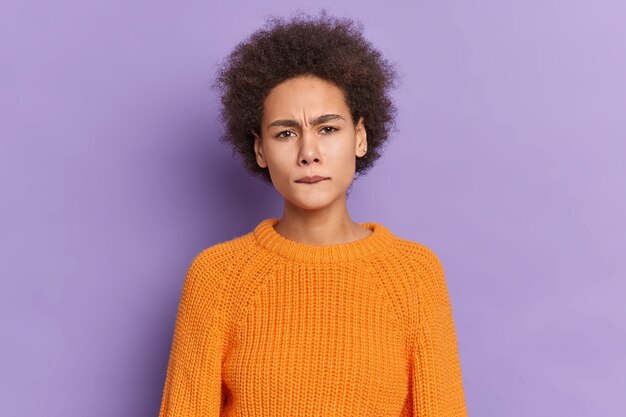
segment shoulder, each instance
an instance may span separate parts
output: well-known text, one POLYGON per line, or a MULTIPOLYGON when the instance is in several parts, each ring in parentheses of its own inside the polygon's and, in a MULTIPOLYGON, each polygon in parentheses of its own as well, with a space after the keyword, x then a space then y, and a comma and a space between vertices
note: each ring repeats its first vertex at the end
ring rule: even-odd
POLYGON ((395 246, 396 256, 403 264, 403 270, 407 273, 403 274, 404 280, 407 290, 411 293, 408 297, 412 303, 423 304, 426 299, 439 301, 447 299, 448 295, 448 290, 443 263, 437 253, 430 247, 422 243, 402 238, 397 238, 395 246))
POLYGON ((201 250, 192 258, 192 265, 196 264, 204 266, 209 266, 213 264, 220 264, 236 262, 248 252, 253 249, 254 243, 251 233, 249 233, 244 235, 233 238, 229 240, 212 245, 201 250))
POLYGON ((276 259, 270 254, 260 250, 259 246, 252 232, 207 247, 198 252, 190 262, 185 286, 198 295, 208 299, 219 298, 224 305, 231 309, 237 310, 243 304, 243 298, 247 297, 255 286, 261 285, 270 270, 276 266, 276 259))
POLYGON ((232 272, 242 265, 254 250, 250 233, 227 241, 221 242, 205 248, 193 255, 188 265, 186 277, 183 288, 183 292, 190 296, 198 296, 206 298, 224 297, 223 289, 228 286, 233 276, 232 272))
POLYGON ((428 246, 422 243, 397 236, 395 238, 394 252, 401 258, 405 260, 410 267, 432 272, 443 272, 443 265, 439 257, 435 251, 428 246))
POLYGON ((193 256, 190 262, 188 272, 187 280, 197 280, 206 285, 217 285, 226 281, 229 276, 228 272, 236 269, 245 262, 255 251, 253 239, 251 232, 214 245, 204 248, 193 256))
POLYGON ((409 305, 408 313, 409 333, 414 334, 419 326, 432 320, 442 323, 451 317, 451 306, 448 286, 443 265, 438 255, 433 249, 422 243, 400 238, 396 243, 397 251, 402 254, 402 258, 406 263, 406 269, 409 273, 404 275, 406 287, 408 291, 407 298, 409 305))
POLYGON ((196 253, 189 262, 181 294, 181 309, 190 312, 187 314, 200 314, 204 320, 214 317, 216 321, 226 326, 231 322, 232 316, 237 307, 237 292, 241 292, 240 272, 254 255, 255 249, 250 233, 205 248, 196 253))

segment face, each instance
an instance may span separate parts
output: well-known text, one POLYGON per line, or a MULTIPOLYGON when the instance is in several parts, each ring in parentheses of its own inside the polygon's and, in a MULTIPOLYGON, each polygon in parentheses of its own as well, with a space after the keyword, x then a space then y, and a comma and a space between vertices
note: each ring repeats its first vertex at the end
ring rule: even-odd
POLYGON ((354 178, 356 167, 356 157, 366 155, 366 132, 362 116, 355 127, 341 89, 332 83, 311 75, 303 75, 286 80, 274 87, 265 99, 260 134, 252 132, 255 136, 254 148, 258 165, 268 169, 274 188, 290 203, 305 210, 319 210, 339 201, 345 201, 345 194, 354 178), (300 178, 318 176, 327 178, 314 183, 298 182, 300 178))

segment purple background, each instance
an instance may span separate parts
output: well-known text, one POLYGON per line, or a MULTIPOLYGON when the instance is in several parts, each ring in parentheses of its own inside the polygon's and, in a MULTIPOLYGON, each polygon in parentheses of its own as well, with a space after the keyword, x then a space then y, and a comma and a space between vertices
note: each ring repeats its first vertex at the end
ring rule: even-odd
POLYGON ((218 61, 272 14, 288 14, 298 7, 313 12, 326 5, 332 13, 361 20, 367 36, 389 60, 398 62, 404 80, 394 96, 399 107, 398 128, 378 165, 355 184, 348 204, 354 221, 380 221, 400 236, 426 244, 438 253, 444 264, 455 317, 468 408, 471 416, 623 416, 626 412, 626 288, 624 267, 626 195, 626 4, 621 1, 464 1, 394 3, 353 1, 317 3, 275 0, 261 5, 237 0, 225 2, 67 1, 2 3, 0 14, 0 110, 1 260, 0 265, 0 391, 3 417, 156 416, 159 407, 179 297, 187 267, 199 250, 250 231, 261 219, 282 215, 282 198, 271 188, 245 173, 229 149, 218 143, 217 98, 208 87, 218 61))

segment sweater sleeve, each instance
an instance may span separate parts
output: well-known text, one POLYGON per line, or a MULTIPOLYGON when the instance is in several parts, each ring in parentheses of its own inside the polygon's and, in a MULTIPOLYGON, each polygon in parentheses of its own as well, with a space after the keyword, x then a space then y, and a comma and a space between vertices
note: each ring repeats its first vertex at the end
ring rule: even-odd
POLYGON ((220 415, 224 398, 221 385, 221 368, 224 343, 224 331, 220 321, 219 306, 220 300, 216 276, 215 268, 202 252, 194 259, 188 270, 180 299, 162 396, 159 417, 216 417, 220 415))
POLYGON ((423 272, 420 276, 418 291, 417 322, 409 339, 411 369, 412 417, 467 417, 461 370, 451 304, 444 275, 443 267, 436 255, 429 250, 428 262, 424 262, 423 272))

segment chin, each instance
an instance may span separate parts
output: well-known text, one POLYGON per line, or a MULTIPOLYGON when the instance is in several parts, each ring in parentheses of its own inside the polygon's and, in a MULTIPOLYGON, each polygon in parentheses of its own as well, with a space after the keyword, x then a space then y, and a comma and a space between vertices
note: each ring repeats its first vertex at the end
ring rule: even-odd
POLYGON ((297 194, 282 194, 285 199, 292 205, 304 210, 318 210, 323 209, 331 205, 336 200, 336 196, 329 193, 299 193, 297 194))
POLYGON ((323 199, 319 198, 312 199, 302 198, 287 198, 288 201, 293 205, 301 209, 306 210, 319 210, 329 206, 333 200, 327 198, 323 199))

